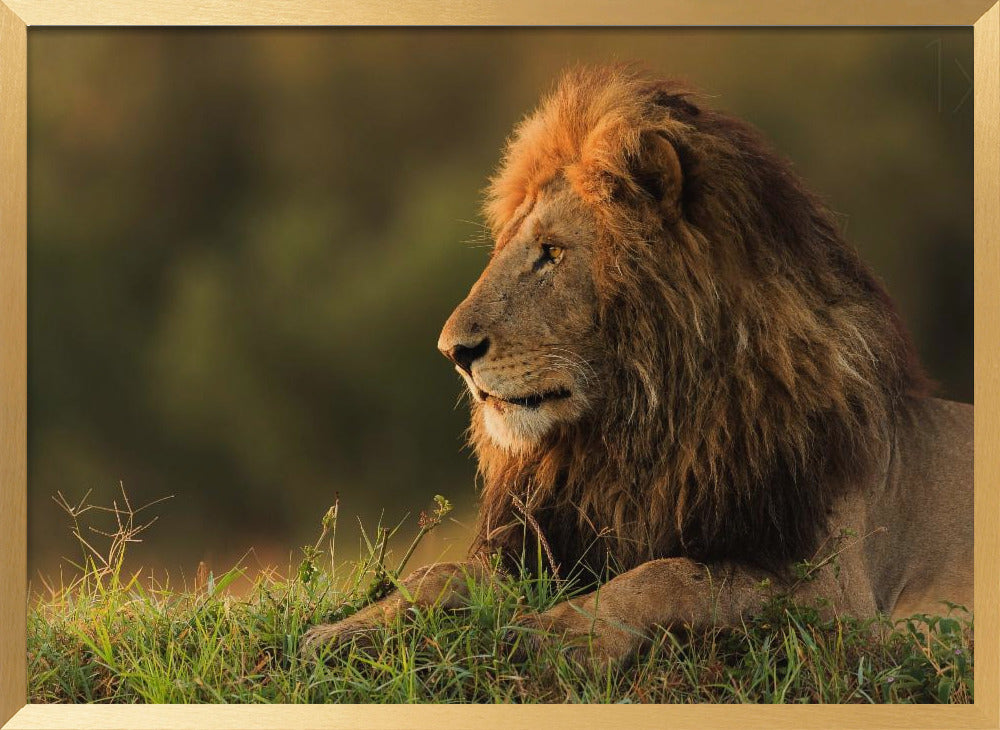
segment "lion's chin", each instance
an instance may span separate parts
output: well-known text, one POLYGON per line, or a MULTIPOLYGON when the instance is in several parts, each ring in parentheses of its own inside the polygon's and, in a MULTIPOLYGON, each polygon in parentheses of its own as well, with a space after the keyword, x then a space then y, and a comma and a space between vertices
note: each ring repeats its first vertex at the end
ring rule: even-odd
POLYGON ((558 397, 549 398, 536 405, 525 406, 490 398, 478 402, 486 433, 497 446, 513 454, 523 454, 537 448, 549 434, 559 427, 578 421, 586 409, 588 400, 579 392, 560 391, 558 397))
POLYGON ((556 424, 556 420, 546 407, 531 409, 487 402, 482 405, 485 430, 497 446, 511 453, 522 453, 531 451, 556 424))

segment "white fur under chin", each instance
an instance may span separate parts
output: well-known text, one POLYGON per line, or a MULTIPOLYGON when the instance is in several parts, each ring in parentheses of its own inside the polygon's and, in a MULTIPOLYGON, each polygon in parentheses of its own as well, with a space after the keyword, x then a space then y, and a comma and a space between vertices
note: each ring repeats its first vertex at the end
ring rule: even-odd
POLYGON ((514 406, 505 406, 502 413, 493 404, 484 404, 484 423, 487 433, 497 445, 511 453, 522 453, 531 449, 556 425, 557 419, 544 407, 537 409, 530 409, 514 406))

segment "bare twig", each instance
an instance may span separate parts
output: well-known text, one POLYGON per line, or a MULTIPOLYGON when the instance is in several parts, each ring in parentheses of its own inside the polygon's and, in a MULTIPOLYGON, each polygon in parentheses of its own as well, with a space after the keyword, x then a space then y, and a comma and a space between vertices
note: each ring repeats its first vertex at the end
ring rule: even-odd
POLYGON ((552 551, 546 538, 537 521, 529 511, 524 503, 518 496, 511 494, 512 503, 535 533, 544 551, 554 578, 557 584, 563 583, 559 572, 559 567, 556 563, 552 551))

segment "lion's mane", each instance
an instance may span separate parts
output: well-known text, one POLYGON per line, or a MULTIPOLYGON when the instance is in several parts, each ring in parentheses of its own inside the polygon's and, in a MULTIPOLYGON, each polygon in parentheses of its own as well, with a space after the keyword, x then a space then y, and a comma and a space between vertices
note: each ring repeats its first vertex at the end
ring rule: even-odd
POLYGON ((910 340, 886 292, 842 236, 830 212, 749 124, 701 106, 694 95, 676 82, 657 80, 631 66, 576 68, 564 76, 540 107, 517 127, 486 193, 485 216, 501 247, 501 233, 522 202, 560 174, 570 182, 598 219, 600 239, 594 274, 599 295, 603 396, 583 421, 556 429, 535 451, 515 455, 493 444, 476 413, 469 431, 483 483, 477 549, 499 549, 511 558, 534 548, 531 533, 539 532, 563 571, 578 563, 600 573, 629 569, 651 558, 685 555, 701 561, 735 559, 775 567, 812 554, 833 496, 882 470, 901 401, 928 389, 910 340), (683 168, 679 216, 672 221, 652 202, 658 181, 642 179, 643 139, 652 132, 670 140, 683 168))

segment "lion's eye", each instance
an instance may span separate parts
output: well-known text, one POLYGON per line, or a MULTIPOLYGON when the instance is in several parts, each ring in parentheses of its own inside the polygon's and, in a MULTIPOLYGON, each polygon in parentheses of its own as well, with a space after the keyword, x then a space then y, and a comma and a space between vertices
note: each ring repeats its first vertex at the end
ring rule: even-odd
POLYGON ((552 244, 542 244, 542 249, 543 257, 549 262, 554 263, 558 263, 561 259, 564 253, 564 247, 552 244))

